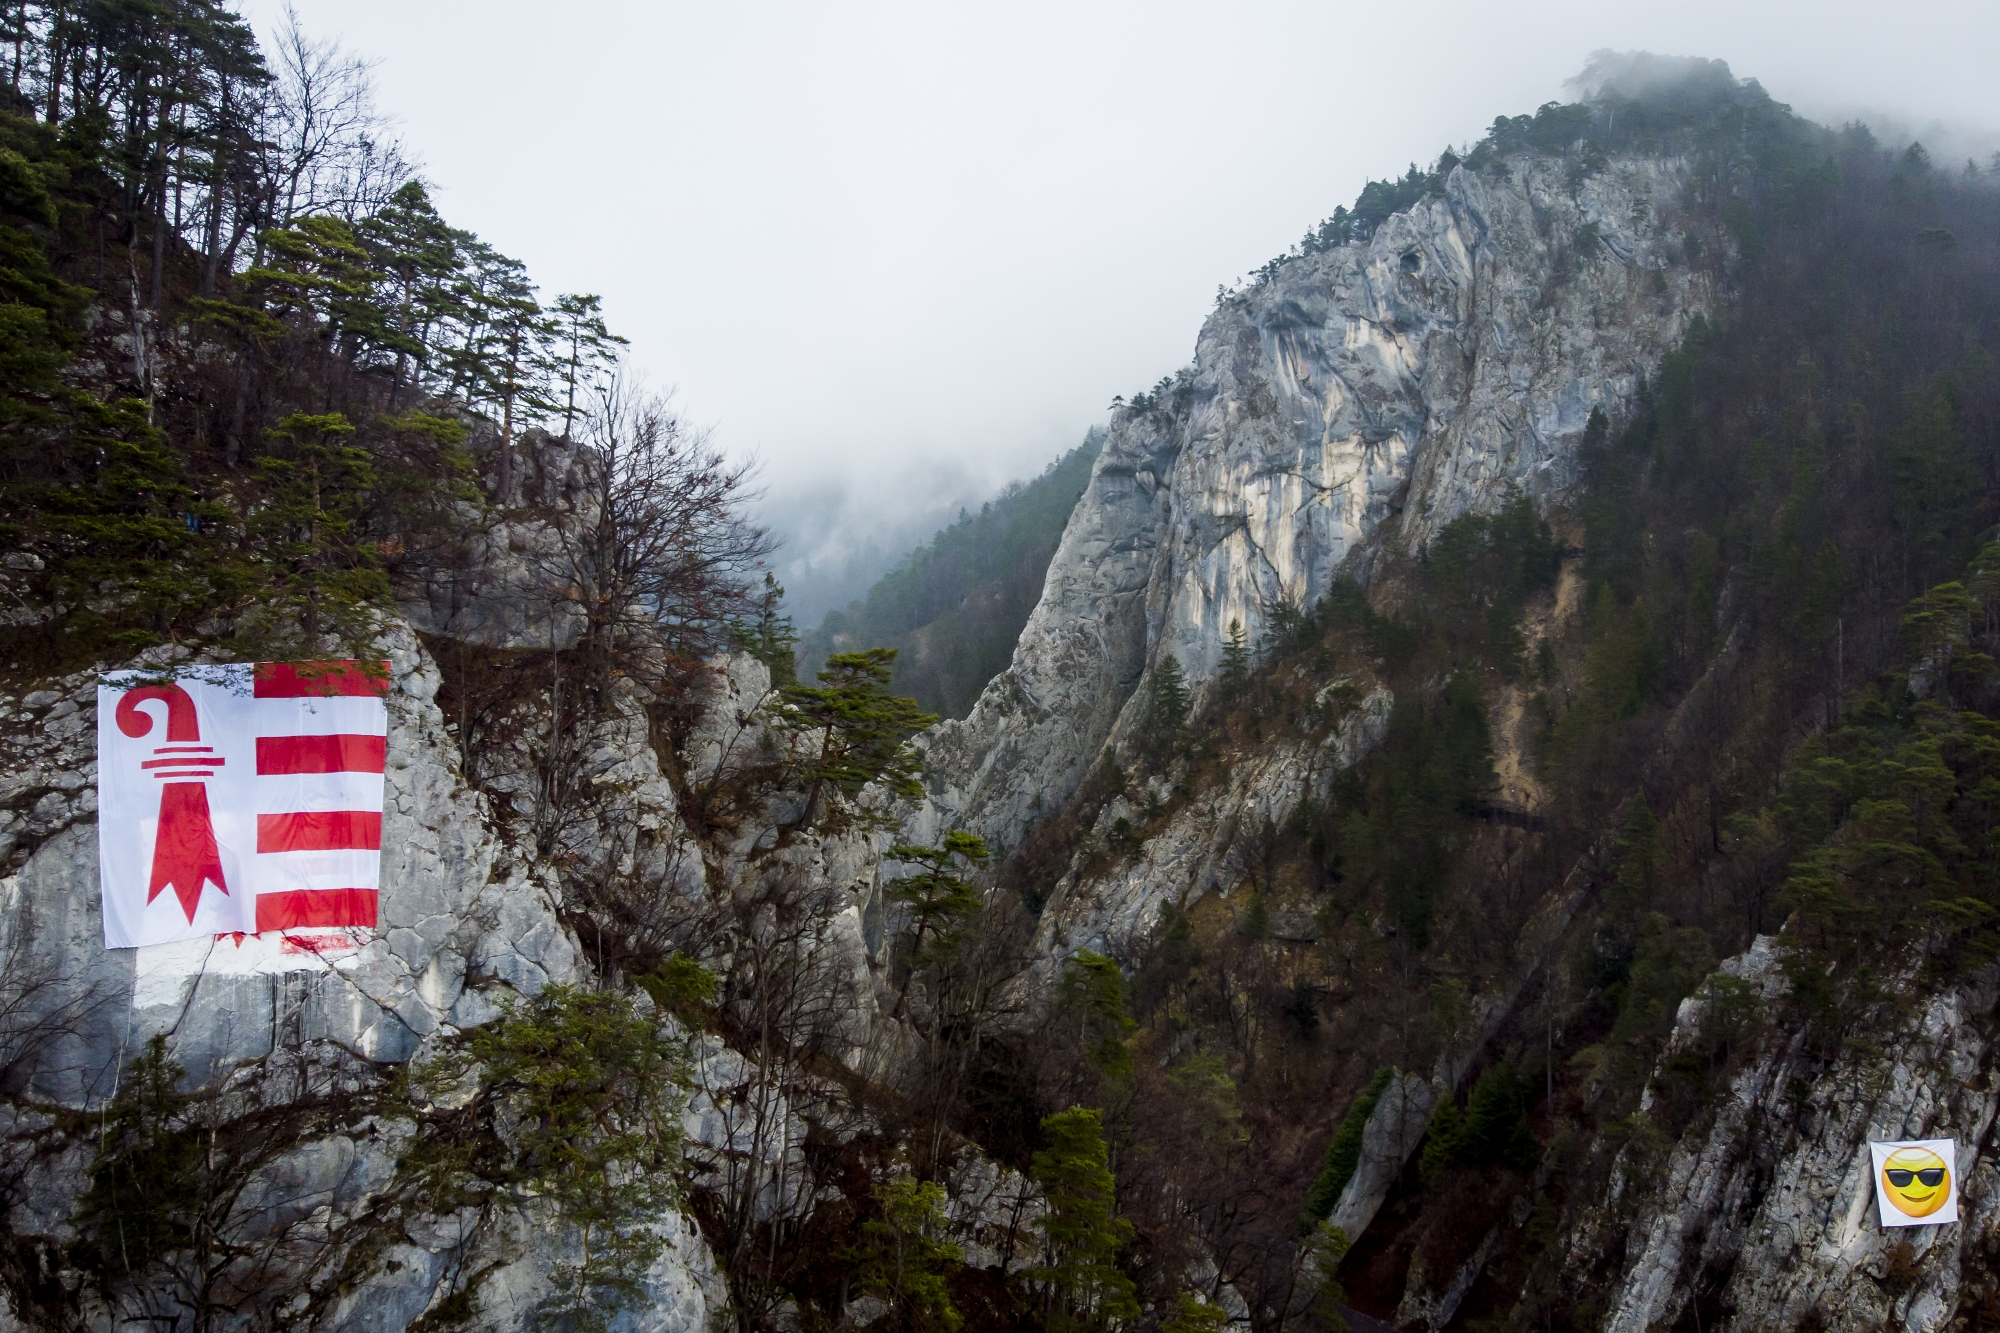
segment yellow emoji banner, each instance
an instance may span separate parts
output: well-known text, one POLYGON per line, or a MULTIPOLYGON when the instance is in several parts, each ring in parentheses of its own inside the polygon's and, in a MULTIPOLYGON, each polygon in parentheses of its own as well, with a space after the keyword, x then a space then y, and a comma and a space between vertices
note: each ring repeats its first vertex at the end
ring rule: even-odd
POLYGON ((1869 1143, 1881 1223, 1885 1227, 1939 1225, 1958 1221, 1958 1175, 1955 1139, 1869 1143))

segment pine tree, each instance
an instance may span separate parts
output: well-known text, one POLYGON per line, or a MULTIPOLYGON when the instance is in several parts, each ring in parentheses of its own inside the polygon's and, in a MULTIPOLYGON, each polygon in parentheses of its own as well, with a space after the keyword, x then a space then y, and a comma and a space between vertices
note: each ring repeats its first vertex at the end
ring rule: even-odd
POLYGON ((1230 1317, 1224 1309, 1189 1293, 1182 1293, 1177 1299, 1175 1311, 1161 1322, 1161 1333, 1225 1333, 1231 1326, 1230 1317))
POLYGON ((1250 679, 1251 662, 1247 639, 1240 621, 1232 617, 1224 641, 1219 682, 1223 697, 1228 700, 1239 699, 1248 687, 1250 679))
POLYGON ((381 299, 384 318, 379 344, 396 355, 390 397, 392 409, 408 383, 422 384, 431 371, 436 334, 460 306, 455 290, 464 246, 474 238, 447 225, 436 210, 422 182, 412 181, 398 189, 383 207, 357 226, 358 237, 383 277, 381 299))
POLYGON ((765 664, 770 669, 772 686, 781 690, 797 684, 797 643, 799 637, 790 618, 781 611, 785 590, 770 573, 766 572, 754 622, 738 626, 735 635, 739 648, 765 664))
POLYGON ((864 1240, 856 1273, 856 1292, 880 1296, 890 1307, 891 1327, 909 1333, 954 1333, 965 1322, 950 1298, 948 1275, 964 1263, 960 1246, 938 1238, 946 1228, 946 1193, 940 1185, 904 1176, 878 1185, 873 1194, 883 1214, 862 1224, 864 1240))
POLYGON ((578 1239, 580 1250, 555 1257, 532 1327, 549 1330, 605 1330, 618 1326, 618 1313, 643 1297, 642 1277, 664 1248, 659 1220, 683 1202, 681 1129, 690 1079, 685 1033, 625 993, 557 984, 504 1007, 499 1020, 476 1029, 418 1075, 435 1094, 445 1088, 470 1089, 476 1104, 505 1105, 513 1119, 501 1156, 476 1160, 450 1134, 421 1138, 405 1161, 406 1178, 421 1197, 438 1194, 477 1199, 501 1182, 548 1209, 556 1223, 578 1239))
POLYGON ((1047 1212, 1035 1223, 1043 1238, 1043 1262, 1026 1270, 1023 1276, 1042 1305, 1046 1327, 1053 1330, 1110 1330, 1137 1319, 1140 1311, 1133 1282, 1115 1265, 1118 1251, 1134 1237, 1133 1226, 1114 1212, 1115 1185, 1098 1109, 1074 1107, 1042 1119, 1041 1127, 1050 1147, 1033 1155, 1030 1175, 1043 1192, 1047 1212))
POLYGON ((1365 1127, 1377 1104, 1394 1076, 1392 1067, 1379 1068, 1348 1108, 1330 1141, 1322 1169, 1309 1191, 1301 1221, 1303 1230, 1324 1221, 1331 1213, 1359 1165, 1365 1127))
POLYGON ((1428 1187, 1459 1163, 1466 1155, 1469 1133, 1464 1116, 1452 1095, 1441 1097, 1428 1126, 1419 1157, 1420 1180, 1428 1187))
POLYGON ((578 412, 579 393, 588 390, 593 382, 617 362, 619 348, 629 345, 629 339, 611 333, 602 318, 600 297, 594 294, 565 294, 558 298, 551 312, 549 340, 552 380, 562 389, 563 437, 571 437, 578 412))
POLYGON ((782 691, 774 720, 800 738, 802 753, 798 772, 807 792, 801 811, 787 828, 793 833, 815 825, 828 830, 887 824, 886 818, 857 811, 852 804, 866 786, 878 784, 891 793, 911 802, 921 798, 921 761, 909 739, 937 720, 909 699, 891 694, 888 688, 897 650, 873 648, 830 657, 818 674, 818 686, 792 685, 782 691))
POLYGON ((1637 924, 1651 908, 1659 893, 1660 853, 1657 822, 1642 792, 1629 809, 1622 834, 1616 846, 1616 866, 1609 905, 1616 927, 1636 932, 1637 924))
POLYGON ((49 422, 65 397, 61 375, 76 344, 77 323, 90 293, 61 280, 50 263, 39 232, 53 231, 60 215, 46 184, 45 168, 12 148, 0 148, 0 427, 5 429, 10 452, 20 447, 20 426, 49 422))
MULTIPOLYGON (((204 530, 227 512, 196 497, 185 458, 153 423, 147 402, 132 398, 109 403, 65 383, 89 291, 61 280, 50 261, 44 235, 55 230, 60 217, 50 184, 63 178, 63 151, 52 132, 15 123, 0 126, 20 147, 0 147, 0 538, 33 563, 13 585, 53 612, 44 621, 50 649, 115 646, 125 651, 156 644, 164 633, 179 633, 218 600, 235 596, 243 566, 236 544, 204 530)), ((24 624, 14 630, 16 649, 38 636, 24 624)))
POLYGON ((1249 939, 1261 941, 1269 939, 1272 932, 1272 923, 1266 899, 1262 892, 1253 892, 1249 897, 1239 924, 1240 931, 1249 939))
POLYGON ((54 462, 42 479, 14 477, 0 483, 8 511, 0 531, 45 562, 30 584, 57 614, 49 621, 49 633, 66 648, 109 644, 130 652, 158 642, 163 634, 184 632, 219 605, 230 605, 260 582, 253 566, 219 528, 227 509, 196 497, 183 457, 159 429, 146 423, 144 402, 132 398, 107 406, 82 393, 69 393, 60 399, 69 434, 65 449, 50 441, 54 462))
POLYGON ((166 1036, 157 1033, 122 1074, 117 1094, 99 1114, 94 1159, 89 1166, 75 1221, 80 1238, 74 1249, 87 1269, 99 1275, 125 1278, 143 1272, 157 1256, 188 1246, 189 1224, 201 1216, 197 1206, 204 1196, 205 1168, 213 1166, 214 1154, 204 1154, 202 1136, 186 1124, 190 1098, 179 1086, 186 1074, 168 1053, 166 1036))
POLYGON ((542 351, 550 332, 524 265, 481 242, 472 241, 463 246, 470 270, 460 292, 469 336, 450 355, 454 388, 475 404, 485 404, 499 413, 501 430, 495 474, 495 502, 504 507, 514 499, 514 441, 519 427, 550 410, 542 351))
POLYGON ((1466 1160, 1475 1165, 1503 1165, 1519 1170, 1533 1169, 1537 1150, 1527 1122, 1521 1084, 1512 1066, 1502 1063, 1489 1066, 1479 1078, 1469 1096, 1465 1116, 1466 1160))
POLYGON ((1313 1298, 1313 1311, 1326 1333, 1343 1333, 1350 1327, 1344 1315, 1345 1290, 1338 1277, 1339 1266, 1352 1244, 1344 1230, 1322 1221, 1314 1231, 1302 1254, 1303 1285, 1313 1298))
POLYGON ((892 881, 887 889, 890 899, 909 908, 912 928, 911 957, 913 967, 921 960, 927 938, 938 944, 948 940, 955 926, 980 906, 980 896, 963 875, 985 863, 990 855, 986 843, 979 836, 959 830, 948 831, 939 847, 903 844, 890 847, 889 858, 921 867, 917 872, 892 881))
POLYGON ((376 477, 368 452, 349 443, 355 428, 339 413, 312 415, 296 413, 286 417, 270 435, 274 451, 256 460, 265 501, 248 520, 246 528, 267 562, 269 580, 248 627, 276 648, 294 645, 308 652, 317 651, 322 633, 352 638, 372 627, 367 611, 388 602, 390 590, 375 544, 367 538, 363 518, 376 477))
POLYGON ((1083 949, 1068 961, 1058 984, 1055 1003, 1059 1012, 1075 1016, 1085 1059, 1107 1080, 1124 1080, 1133 1072, 1133 1055, 1128 1042, 1137 1025, 1128 1012, 1125 976, 1111 958, 1083 949))
POLYGON ((471 457, 464 445, 470 431, 461 419, 415 411, 378 418, 376 425, 383 434, 375 459, 376 478, 369 519, 396 538, 378 546, 391 570, 441 570, 463 567, 475 528, 466 518, 480 513, 483 500, 471 457))
POLYGON ((380 278, 354 227, 341 219, 323 216, 300 219, 294 227, 266 232, 260 237, 266 262, 246 271, 243 278, 268 313, 279 318, 301 316, 323 329, 325 338, 336 347, 349 348, 355 339, 380 345, 387 333, 373 296, 380 278))
POLYGON ((1151 726, 1153 745, 1161 752, 1170 753, 1179 745, 1185 726, 1189 701, 1189 692, 1181 666, 1172 653, 1162 655, 1154 669, 1152 688, 1151 726))

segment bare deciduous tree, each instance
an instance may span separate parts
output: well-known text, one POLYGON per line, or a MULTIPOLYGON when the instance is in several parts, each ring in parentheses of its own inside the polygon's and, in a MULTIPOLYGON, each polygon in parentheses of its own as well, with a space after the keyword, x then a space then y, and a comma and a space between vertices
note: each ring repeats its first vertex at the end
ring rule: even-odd
POLYGON ((959 1128, 971 1121, 971 1082, 992 1058, 991 1047, 1017 1030, 1026 1012, 1026 998, 1017 983, 1031 956, 1034 922, 1012 897, 994 896, 940 946, 916 958, 904 997, 919 993, 905 1004, 912 1036, 898 1073, 906 1104, 915 1118, 909 1139, 913 1166, 920 1175, 934 1179, 944 1171, 959 1145, 959 1128))
POLYGON ((743 517, 742 505, 753 497, 750 465, 730 461, 663 396, 643 392, 622 374, 610 381, 588 427, 589 464, 586 491, 567 520, 556 524, 557 555, 540 566, 544 594, 575 617, 582 647, 650 686, 677 660, 700 659, 722 647, 728 627, 755 606, 754 575, 774 546, 769 534, 743 517))
POLYGON ((395 190, 418 174, 387 116, 375 105, 372 63, 342 49, 334 39, 309 37, 289 4, 274 43, 275 84, 264 103, 267 139, 271 142, 269 225, 287 226, 300 217, 325 213, 352 222, 380 208, 395 190))
POLYGON ((279 1310, 313 1289, 324 1264, 337 1257, 355 1221, 341 1218, 331 1207, 352 1182, 358 1157, 329 1179, 307 1146, 317 1135, 350 1131, 363 1114, 363 1099, 339 1087, 353 1072, 303 1059, 287 1070, 240 1070, 230 1078, 183 1092, 176 1086, 182 1072, 158 1036, 125 1072, 119 1092, 100 1112, 93 1160, 77 1214, 77 1260, 117 1321, 194 1333, 225 1327, 275 1327, 284 1322, 279 1310), (269 1098, 259 1079, 276 1071, 297 1084, 292 1100, 269 1098))
POLYGON ((645 706, 656 707, 696 689, 706 677, 705 660, 727 644, 731 628, 755 607, 755 574, 774 545, 768 534, 742 514, 751 469, 727 459, 663 397, 639 392, 622 376, 609 383, 590 425, 579 490, 548 522, 546 544, 530 557, 530 577, 548 627, 548 729, 535 817, 537 841, 547 853, 580 814, 593 732, 614 708, 613 681, 621 679, 639 688, 645 706))
POLYGON ((690 1150, 699 1169, 697 1201, 706 1216, 708 1235, 730 1283, 733 1312, 743 1333, 766 1326, 786 1294, 786 1279, 824 1193, 805 1139, 809 1123, 824 1124, 842 1109, 824 1075, 852 1054, 860 1020, 836 922, 846 895, 826 884, 782 873, 714 903, 704 920, 689 926, 730 946, 721 973, 717 1017, 735 1057, 701 1062, 697 1074, 698 1091, 715 1130, 711 1140, 690 1150))

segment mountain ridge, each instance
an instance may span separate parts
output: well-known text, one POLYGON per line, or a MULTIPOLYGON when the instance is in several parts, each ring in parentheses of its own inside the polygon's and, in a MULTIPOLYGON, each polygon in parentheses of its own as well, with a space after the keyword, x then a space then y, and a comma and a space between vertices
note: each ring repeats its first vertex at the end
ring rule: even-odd
MULTIPOLYGON (((732 471, 669 413, 614 397, 581 437, 519 427, 521 363, 487 318, 527 312, 509 265, 398 192, 384 216, 293 218, 255 278, 210 236, 177 236, 87 154, 63 206, 129 238, 158 237, 159 291, 98 322, 103 362, 1 361, 16 674, 0 701, 12 763, 0 819, 0 1328, 306 1328, 911 1329, 1311 1333, 1348 1308, 1407 1330, 1976 1330, 2000 1305, 1993 1053, 2000 1019, 2000 195, 1992 179, 1799 120, 1716 62, 1627 61, 1580 102, 1501 119, 1467 154, 1368 188, 1211 312, 1189 367, 1125 402, 1019 514, 966 515, 882 599, 912 646, 1018 640, 967 716, 925 729, 882 652, 846 656, 804 683, 732 471), (381 924, 271 974, 98 949, 97 810, 90 747, 99 667, 228 661, 261 645, 390 661, 381 924), (1956 1137, 1963 1221, 1912 1236, 1873 1225, 1870 1139, 1956 1137), (453 301, 427 340, 396 341, 416 254, 492 280, 493 307, 453 301), (124 545, 93 564, 91 522, 124 545)), ((81 116, 56 138, 2 114, 19 204, 60 183, 48 164, 123 122, 81 116)), ((51 200, 0 226, 0 242, 89 278, 91 253, 51 200)), ((0 336, 55 327, 61 292, 36 282, 0 336)), ((31 84, 53 65, 39 28, 25 45, 31 84)), ((162 51, 114 32, 105 54, 162 51)))

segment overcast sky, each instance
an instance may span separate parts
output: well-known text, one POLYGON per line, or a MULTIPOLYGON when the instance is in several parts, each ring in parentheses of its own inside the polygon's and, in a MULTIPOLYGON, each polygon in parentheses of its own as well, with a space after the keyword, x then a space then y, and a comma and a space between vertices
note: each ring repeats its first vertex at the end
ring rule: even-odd
MULTIPOLYGON (((1492 118, 1550 101, 1598 47, 1718 57, 1809 115, 1891 114, 1930 139, 1953 133, 1968 147, 2000 123, 2000 4, 1675 0, 1650 3, 1260 3, 686 4, 612 0, 295 0, 303 25, 377 61, 381 98, 436 185, 445 217, 524 261, 545 292, 596 291, 639 368, 732 450, 761 458, 773 516, 794 531, 793 562, 825 546, 827 529, 900 547, 936 508, 1038 470, 1104 415, 1105 405, 1187 362, 1216 289, 1275 255, 1364 184, 1477 138, 1492 118)), ((260 29, 278 18, 277 0, 245 0, 260 29)))

